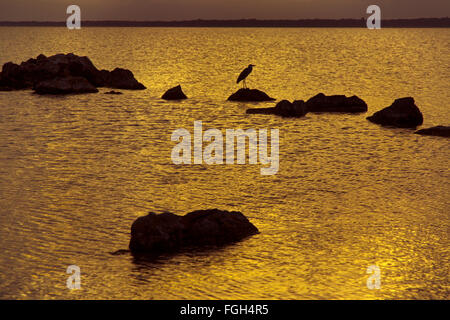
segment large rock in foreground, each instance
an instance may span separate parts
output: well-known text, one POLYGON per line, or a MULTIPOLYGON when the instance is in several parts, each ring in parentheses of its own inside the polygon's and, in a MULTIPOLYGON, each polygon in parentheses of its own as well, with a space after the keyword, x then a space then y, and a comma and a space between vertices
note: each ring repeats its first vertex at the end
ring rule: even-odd
POLYGON ((374 123, 386 126, 391 126, 403 128, 414 128, 423 124, 423 116, 419 108, 415 104, 415 100, 411 97, 405 97, 407 98, 396 99, 392 105, 384 109, 377 112, 371 116, 366 119, 374 123))
MULTIPOLYGON (((63 78, 69 78, 68 82, 78 79, 83 78, 89 82, 93 87, 107 87, 119 89, 125 89, 136 90, 145 89, 145 86, 138 82, 131 71, 125 69, 117 68, 110 72, 106 70, 98 70, 92 63, 88 57, 81 57, 71 53, 67 54, 59 54, 49 57, 40 54, 36 59, 30 59, 18 65, 11 62, 4 64, 0 76, 0 90, 11 90, 30 89, 38 86, 42 81, 55 80, 63 78)), ((85 85, 81 82, 79 86, 85 85)))
POLYGON ((283 100, 278 103, 275 107, 269 108, 257 108, 247 109, 246 114, 272 114, 284 117, 301 117, 305 116, 308 112, 307 106, 303 100, 297 100, 292 103, 287 100, 283 100))
POLYGON ((450 126, 438 126, 434 127, 423 129, 420 130, 415 132, 415 134, 432 136, 449 137, 450 137, 450 126))
POLYGON ((95 93, 99 90, 89 82, 89 81, 82 77, 67 77, 63 78, 57 78, 40 82, 33 88, 37 94, 67 94, 72 93, 76 94, 83 93, 95 93))
POLYGON ((129 246, 130 250, 135 253, 156 253, 173 252, 188 247, 211 246, 218 246, 223 245, 241 240, 249 236, 259 233, 258 229, 240 212, 235 212, 221 211, 217 209, 203 210, 191 212, 184 216, 180 216, 170 213, 164 213, 160 214, 150 213, 147 216, 138 218, 133 224, 131 230, 131 238, 129 246))
POLYGON ((315 96, 309 99, 306 103, 309 112, 319 113, 322 112, 350 113, 358 113, 367 112, 368 108, 366 103, 361 99, 357 96, 347 97, 344 95, 337 95, 327 96, 322 93, 320 93, 315 96))
POLYGON ((167 100, 183 100, 188 98, 184 93, 182 90, 181 85, 179 85, 175 87, 168 90, 162 97, 162 99, 167 100))
POLYGON ((273 101, 276 99, 272 98, 265 93, 259 90, 255 89, 241 88, 236 92, 229 97, 228 101, 252 102, 273 101))

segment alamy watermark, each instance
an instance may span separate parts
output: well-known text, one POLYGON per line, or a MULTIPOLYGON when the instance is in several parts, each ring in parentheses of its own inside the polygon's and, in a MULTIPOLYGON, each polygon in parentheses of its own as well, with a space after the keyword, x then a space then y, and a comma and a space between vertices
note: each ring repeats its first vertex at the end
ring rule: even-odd
POLYGON ((81 29, 81 10, 79 6, 75 5, 71 5, 67 7, 66 13, 71 15, 67 18, 66 23, 66 25, 69 30, 77 29, 81 29))
POLYGON ((366 273, 370 275, 367 280, 367 288, 370 290, 380 290, 381 288, 381 273, 380 268, 376 265, 372 265, 367 268, 366 273))
POLYGON ((270 156, 268 152, 268 129, 257 130, 253 129, 244 130, 240 129, 226 129, 225 140, 222 131, 215 129, 209 129, 203 133, 202 121, 195 121, 193 142, 192 144, 191 133, 185 129, 178 129, 173 132, 171 136, 171 141, 180 142, 172 149, 171 158, 173 163, 177 165, 183 164, 187 165, 192 164, 203 164, 211 165, 215 164, 219 165, 224 164, 231 165, 236 163, 241 165, 247 163, 246 158, 247 145, 246 141, 248 140, 248 159, 249 164, 255 165, 259 163, 268 167, 260 168, 261 175, 274 175, 278 173, 279 167, 279 129, 270 129, 271 142, 270 140, 270 156), (203 142, 210 142, 204 149, 203 142), (235 141, 237 145, 237 158, 235 150, 235 141))
POLYGON ((372 15, 368 17, 367 22, 367 28, 370 29, 381 29, 381 10, 379 6, 377 5, 371 5, 367 8, 366 12, 367 14, 371 14, 372 15))
POLYGON ((67 288, 71 290, 76 290, 81 289, 81 271, 80 267, 75 265, 72 265, 67 268, 66 273, 71 275, 67 278, 66 284, 67 288))

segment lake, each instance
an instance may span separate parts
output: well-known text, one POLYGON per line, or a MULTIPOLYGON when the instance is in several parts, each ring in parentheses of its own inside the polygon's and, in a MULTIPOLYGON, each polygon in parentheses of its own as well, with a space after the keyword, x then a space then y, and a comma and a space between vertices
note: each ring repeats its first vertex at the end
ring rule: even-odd
POLYGON ((450 124, 450 29, 368 29, 298 28, 83 28, 78 31, 49 27, 0 27, 0 64, 25 61, 40 54, 72 53, 88 56, 99 69, 128 68, 148 89, 144 91, 122 91, 123 95, 93 94, 61 96, 36 96, 31 90, 0 93, 0 299, 449 299, 450 168, 448 139, 414 135, 413 130, 382 127, 366 121, 366 117, 391 104, 397 98, 412 96, 424 115, 424 127, 450 124), (132 221, 150 211, 181 214, 210 207, 243 212, 262 233, 235 244, 218 249, 162 256, 155 260, 137 260, 131 254, 111 255, 116 250, 127 249, 132 221), (173 165, 171 132, 182 127, 192 132, 194 121, 203 121, 203 129, 280 129, 279 172, 272 176, 260 175, 260 165, 173 165), (227 102, 228 96, 237 90, 236 77, 250 63, 257 65, 246 83, 278 99, 308 99, 318 93, 356 95, 370 106, 367 114, 310 114, 300 119, 287 119, 274 116, 245 114, 247 107, 274 106, 274 102, 258 104, 227 102), (164 92, 180 83, 189 99, 182 102, 169 102, 159 99, 164 92), (66 286, 68 265, 81 267, 81 289, 70 291, 66 286), (377 265, 381 271, 381 290, 371 290, 366 286, 368 266, 377 265))

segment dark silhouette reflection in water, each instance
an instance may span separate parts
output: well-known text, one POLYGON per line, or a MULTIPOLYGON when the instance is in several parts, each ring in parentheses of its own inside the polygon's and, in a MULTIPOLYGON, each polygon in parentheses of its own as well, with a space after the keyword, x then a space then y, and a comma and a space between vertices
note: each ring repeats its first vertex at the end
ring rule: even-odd
POLYGON ((136 253, 126 250, 124 250, 122 254, 129 254, 132 258, 133 263, 139 266, 152 267, 157 265, 164 264, 169 262, 172 263, 174 258, 179 257, 190 259, 197 259, 201 257, 216 256, 222 252, 222 253, 236 245, 237 245, 238 241, 228 244, 216 245, 194 246, 185 247, 176 251, 169 252, 163 253, 144 253, 142 252, 136 253))

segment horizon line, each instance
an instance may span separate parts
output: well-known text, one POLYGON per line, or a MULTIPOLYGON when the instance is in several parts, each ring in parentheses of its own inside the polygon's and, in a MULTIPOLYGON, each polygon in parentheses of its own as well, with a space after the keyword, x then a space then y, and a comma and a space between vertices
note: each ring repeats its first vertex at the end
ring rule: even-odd
MULTIPOLYGON (((125 22, 148 23, 161 22, 165 23, 176 22, 183 22, 206 21, 222 21, 226 22, 231 21, 308 21, 315 20, 330 21, 353 20, 364 20, 368 17, 354 18, 296 18, 292 19, 278 18, 261 19, 257 18, 246 18, 224 19, 202 18, 189 19, 161 20, 140 20, 118 19, 87 19, 83 21, 88 22, 125 22)), ((0 23, 6 23, 4 22, 13 23, 65 23, 67 20, 0 20, 0 23)), ((450 16, 443 16, 439 17, 431 17, 397 18, 382 18, 380 19, 386 21, 399 20, 435 20, 450 19, 450 16)))
MULTIPOLYGON (((81 22, 82 27, 213 27, 234 28, 239 27, 243 28, 254 27, 277 27, 281 28, 292 27, 299 28, 312 27, 327 27, 331 28, 335 27, 350 28, 367 28, 365 16, 360 18, 322 19, 317 18, 301 19, 233 19, 226 20, 216 19, 176 20, 167 21, 163 20, 144 21, 138 20, 86 20, 81 22)), ((450 17, 441 17, 439 18, 416 18, 382 19, 381 21, 384 28, 412 28, 416 27, 431 28, 450 28, 450 17)), ((66 21, 0 21, 0 26, 55 27, 61 27, 66 26, 66 21)))

